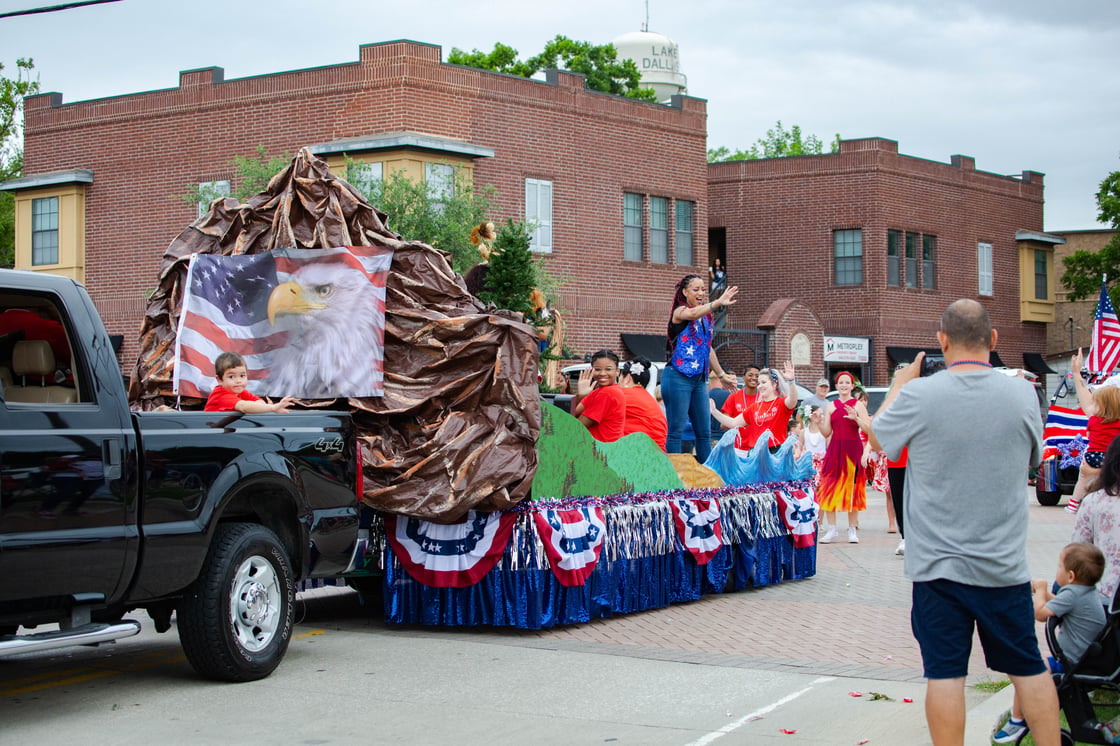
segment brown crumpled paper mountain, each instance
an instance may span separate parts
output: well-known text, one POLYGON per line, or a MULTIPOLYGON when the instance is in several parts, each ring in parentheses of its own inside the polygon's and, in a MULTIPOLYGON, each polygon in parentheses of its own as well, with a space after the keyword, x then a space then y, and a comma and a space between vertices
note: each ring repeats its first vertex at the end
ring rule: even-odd
MULTIPOLYGON (((390 246, 395 253, 387 281, 383 397, 347 400, 363 444, 364 502, 379 510, 443 522, 454 522, 471 509, 492 510, 505 508, 528 496, 537 465, 536 442, 541 425, 536 331, 517 314, 492 308, 469 293, 445 254, 423 243, 403 241, 386 227, 385 217, 344 181, 330 174, 326 164, 301 148, 289 167, 271 180, 266 190, 242 204, 230 197, 214 203, 208 213, 174 239, 163 256, 157 290, 152 294, 141 330, 141 350, 130 380, 129 397, 133 407, 142 411, 173 403, 174 344, 190 255, 195 253, 254 254, 280 247, 317 248, 358 245, 390 246)), ((307 406, 333 406, 337 400, 304 401, 307 406)))

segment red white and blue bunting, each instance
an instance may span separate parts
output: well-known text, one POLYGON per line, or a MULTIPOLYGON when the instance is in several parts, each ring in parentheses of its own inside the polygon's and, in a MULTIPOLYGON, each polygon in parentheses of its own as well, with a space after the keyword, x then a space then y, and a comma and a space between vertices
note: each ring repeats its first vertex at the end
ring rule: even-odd
POLYGON ((812 488, 804 489, 792 487, 788 489, 779 489, 774 493, 778 503, 779 512, 794 541, 794 547, 809 547, 815 544, 818 507, 814 498, 812 488))
POLYGON ((385 521, 386 537, 396 556, 411 577, 425 585, 441 588, 462 588, 476 584, 498 563, 506 549, 515 523, 515 516, 510 513, 487 513, 470 511, 462 521, 454 524, 439 524, 405 516, 388 516, 385 521))
POLYGON ((723 544, 723 535, 720 520, 719 502, 715 499, 703 500, 694 498, 670 499, 670 504, 681 543, 692 554, 698 565, 707 564, 718 552, 723 544))
POLYGON ((536 629, 581 622, 699 599, 702 595, 761 586, 815 575, 816 547, 805 542, 807 507, 798 507, 793 531, 787 524, 794 511, 779 506, 812 498, 808 482, 784 482, 761 485, 561 499, 521 503, 500 514, 471 514, 461 523, 443 527, 404 517, 377 516, 370 527, 370 547, 364 572, 382 572, 386 620, 391 623, 455 626, 488 625, 536 629))
POLYGON ((545 552, 557 581, 564 586, 581 586, 586 582, 599 558, 606 534, 606 524, 602 508, 593 506, 565 510, 559 509, 544 509, 532 514, 545 552))

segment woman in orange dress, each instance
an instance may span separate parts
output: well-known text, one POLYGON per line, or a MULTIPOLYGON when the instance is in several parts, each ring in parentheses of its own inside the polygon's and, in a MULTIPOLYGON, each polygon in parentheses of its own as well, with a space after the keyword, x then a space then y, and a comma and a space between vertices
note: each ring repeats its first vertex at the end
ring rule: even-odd
POLYGON ((834 383, 840 396, 829 404, 820 422, 820 432, 829 439, 824 461, 818 493, 820 507, 826 528, 820 539, 820 543, 830 543, 837 538, 836 512, 848 513, 848 543, 858 543, 858 512, 866 509, 866 475, 861 463, 863 448, 858 425, 850 415, 858 403, 852 394, 855 382, 852 374, 841 372, 834 383))

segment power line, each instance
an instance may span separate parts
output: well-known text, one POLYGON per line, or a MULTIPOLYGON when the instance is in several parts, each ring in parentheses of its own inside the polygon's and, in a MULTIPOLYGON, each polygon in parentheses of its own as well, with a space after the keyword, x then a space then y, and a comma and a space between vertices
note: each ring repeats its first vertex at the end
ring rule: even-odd
POLYGON ((79 2, 72 2, 58 5, 0 13, 0 19, 10 17, 45 13, 71 9, 84 6, 103 4, 113 2, 118 2, 121 0, 84 0, 79 2))

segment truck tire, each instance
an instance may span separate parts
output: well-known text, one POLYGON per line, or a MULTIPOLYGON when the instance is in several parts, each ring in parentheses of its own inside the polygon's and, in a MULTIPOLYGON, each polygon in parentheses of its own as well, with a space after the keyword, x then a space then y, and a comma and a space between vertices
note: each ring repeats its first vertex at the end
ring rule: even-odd
POLYGON ((1047 491, 1036 488, 1036 498, 1039 504, 1045 506, 1055 506, 1060 502, 1061 496, 1061 492, 1057 491, 1047 491))
POLYGON ((199 576, 186 592, 177 609, 177 621, 180 640, 188 661, 200 675, 217 680, 241 682, 265 678, 278 666, 289 644, 293 628, 294 582, 290 564, 280 542, 272 531, 260 525, 247 523, 231 523, 219 525, 199 576))

